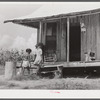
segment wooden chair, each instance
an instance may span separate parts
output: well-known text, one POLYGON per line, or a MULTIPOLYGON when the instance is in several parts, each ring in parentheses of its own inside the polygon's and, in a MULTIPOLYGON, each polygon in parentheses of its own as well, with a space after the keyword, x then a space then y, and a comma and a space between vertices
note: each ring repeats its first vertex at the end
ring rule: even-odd
POLYGON ((53 63, 57 61, 57 57, 56 54, 52 52, 53 53, 45 53, 44 58, 44 63, 47 62, 53 62, 53 63))

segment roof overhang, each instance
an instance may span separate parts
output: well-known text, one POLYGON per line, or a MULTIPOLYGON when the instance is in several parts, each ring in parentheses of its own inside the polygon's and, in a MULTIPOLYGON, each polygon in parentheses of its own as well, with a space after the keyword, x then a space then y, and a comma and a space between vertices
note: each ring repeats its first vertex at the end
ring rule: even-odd
POLYGON ((30 27, 38 28, 39 26, 39 21, 35 20, 27 19, 15 19, 11 20, 5 20, 4 23, 12 22, 13 23, 22 25, 30 27))
POLYGON ((56 20, 69 17, 70 18, 79 16, 83 16, 95 14, 100 13, 100 9, 96 9, 92 10, 79 12, 70 13, 66 14, 62 14, 50 16, 42 17, 35 18, 31 18, 17 19, 9 20, 5 20, 4 23, 12 22, 13 23, 22 25, 30 27, 38 28, 39 27, 39 23, 40 21, 45 22, 49 20, 56 20))

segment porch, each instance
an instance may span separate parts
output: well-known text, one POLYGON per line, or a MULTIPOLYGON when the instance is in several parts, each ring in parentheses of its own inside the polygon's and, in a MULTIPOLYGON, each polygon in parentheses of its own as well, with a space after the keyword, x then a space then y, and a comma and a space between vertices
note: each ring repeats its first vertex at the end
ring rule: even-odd
MULTIPOLYGON (((83 76, 87 77, 91 76, 100 75, 100 61, 91 61, 85 62, 79 61, 81 62, 77 61, 79 62, 62 62, 48 63, 43 66, 45 67, 40 69, 45 73, 50 72, 54 72, 54 73, 59 70, 56 70, 61 66, 63 66, 62 70, 60 70, 63 78, 64 77, 71 77, 69 76, 77 77, 75 76, 81 77, 85 77, 83 76)), ((55 74, 55 76, 59 76, 57 77, 61 76, 60 74, 55 74)))
POLYGON ((63 65, 64 68, 73 67, 71 68, 75 67, 73 68, 78 67, 100 67, 100 61, 86 61, 88 62, 81 61, 77 61, 75 62, 47 62, 43 64, 45 68, 46 67, 53 67, 57 65, 63 65))

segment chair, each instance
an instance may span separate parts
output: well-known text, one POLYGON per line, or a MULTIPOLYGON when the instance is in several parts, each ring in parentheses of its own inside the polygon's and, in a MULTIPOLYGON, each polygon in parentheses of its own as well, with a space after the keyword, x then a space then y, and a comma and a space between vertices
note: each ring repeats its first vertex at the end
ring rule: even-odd
POLYGON ((52 52, 48 53, 47 51, 44 55, 44 63, 49 62, 53 62, 53 63, 57 61, 57 58, 56 53, 52 52))

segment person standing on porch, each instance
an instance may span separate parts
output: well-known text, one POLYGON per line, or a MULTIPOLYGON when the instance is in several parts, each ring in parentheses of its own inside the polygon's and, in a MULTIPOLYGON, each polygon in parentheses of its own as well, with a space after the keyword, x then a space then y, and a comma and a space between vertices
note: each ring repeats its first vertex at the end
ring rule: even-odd
POLYGON ((43 53, 41 44, 37 44, 36 47, 35 55, 36 57, 35 58, 34 65, 40 65, 42 63, 43 59, 42 55, 43 53))
MULTIPOLYGON (((43 54, 42 47, 41 43, 37 44, 36 47, 35 56, 36 56, 34 61, 34 65, 37 69, 36 74, 39 74, 39 72, 41 65, 43 61, 43 55, 42 57, 43 54)), ((33 70, 33 72, 34 72, 34 71, 33 70)))

